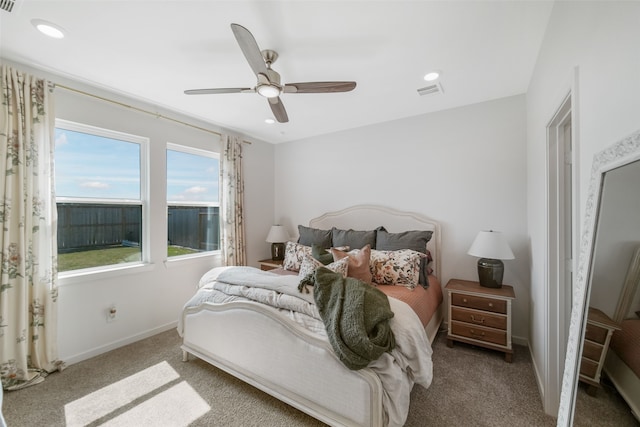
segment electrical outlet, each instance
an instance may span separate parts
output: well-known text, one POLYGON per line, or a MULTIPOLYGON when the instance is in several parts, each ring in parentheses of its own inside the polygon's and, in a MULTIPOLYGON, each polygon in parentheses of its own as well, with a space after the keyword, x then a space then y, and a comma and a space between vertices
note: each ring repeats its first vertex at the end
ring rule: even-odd
POLYGON ((107 310, 107 315, 106 319, 108 323, 112 322, 116 320, 117 320, 117 310, 115 305, 111 305, 107 310))

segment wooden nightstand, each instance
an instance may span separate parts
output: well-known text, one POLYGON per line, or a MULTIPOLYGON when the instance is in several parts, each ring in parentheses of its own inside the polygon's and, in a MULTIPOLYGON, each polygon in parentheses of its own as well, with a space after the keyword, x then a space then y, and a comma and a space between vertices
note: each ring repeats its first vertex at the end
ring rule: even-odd
POLYGON ((513 351, 511 336, 512 330, 512 300, 516 297, 512 286, 504 285, 500 288, 489 288, 480 286, 478 282, 455 279, 450 279, 445 288, 448 294, 448 328, 447 345, 452 348, 454 340, 504 352, 506 362, 511 362, 513 351))
POLYGON ((264 259, 259 261, 261 270, 266 271, 271 270, 277 268, 281 268, 283 265, 283 260, 264 259))
POLYGON ((619 325, 612 320, 601 311, 593 307, 589 307, 585 336, 581 360, 579 380, 588 384, 587 393, 594 396, 600 386, 600 378, 603 365, 609 348, 609 344, 614 331, 621 329, 619 325))

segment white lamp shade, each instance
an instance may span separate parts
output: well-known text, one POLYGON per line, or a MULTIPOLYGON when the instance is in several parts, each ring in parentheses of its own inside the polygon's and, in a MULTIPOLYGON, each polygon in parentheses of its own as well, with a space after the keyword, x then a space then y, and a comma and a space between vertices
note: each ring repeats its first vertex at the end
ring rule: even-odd
POLYGON ((273 225, 270 230, 266 239, 266 242, 273 243, 283 243, 288 241, 289 237, 284 226, 278 225, 273 225))
POLYGON ((477 257, 503 260, 510 259, 514 259, 514 255, 504 237, 500 232, 490 230, 479 232, 468 251, 468 254, 477 257))

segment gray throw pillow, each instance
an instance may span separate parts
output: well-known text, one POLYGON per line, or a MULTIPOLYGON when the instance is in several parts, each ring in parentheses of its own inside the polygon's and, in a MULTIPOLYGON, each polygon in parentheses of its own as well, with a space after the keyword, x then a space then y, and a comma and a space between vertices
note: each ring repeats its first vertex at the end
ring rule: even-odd
POLYGON ((346 230, 338 229, 334 227, 332 230, 332 243, 333 247, 348 247, 351 249, 360 249, 369 244, 372 248, 376 248, 376 230, 363 231, 353 230, 352 229, 346 230))
POLYGON ((324 230, 298 225, 299 236, 298 243, 307 246, 311 246, 315 245, 325 249, 332 247, 332 230, 324 230))

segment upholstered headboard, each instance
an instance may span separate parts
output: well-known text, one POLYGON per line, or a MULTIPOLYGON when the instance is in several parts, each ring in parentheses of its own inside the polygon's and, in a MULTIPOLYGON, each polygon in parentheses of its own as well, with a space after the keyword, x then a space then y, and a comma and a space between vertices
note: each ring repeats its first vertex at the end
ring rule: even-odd
POLYGON ((321 229, 330 229, 334 227, 346 230, 350 229, 359 230, 372 230, 382 225, 389 233, 396 233, 413 230, 427 230, 432 231, 433 235, 427 246, 433 258, 433 274, 440 279, 441 272, 440 259, 441 232, 439 223, 425 216, 416 213, 403 211, 376 205, 357 205, 337 211, 329 212, 309 221, 309 227, 321 229))
POLYGON ((617 322, 630 318, 638 318, 636 313, 640 311, 640 291, 637 290, 640 288, 640 245, 634 251, 628 269, 624 285, 613 320, 617 322))

